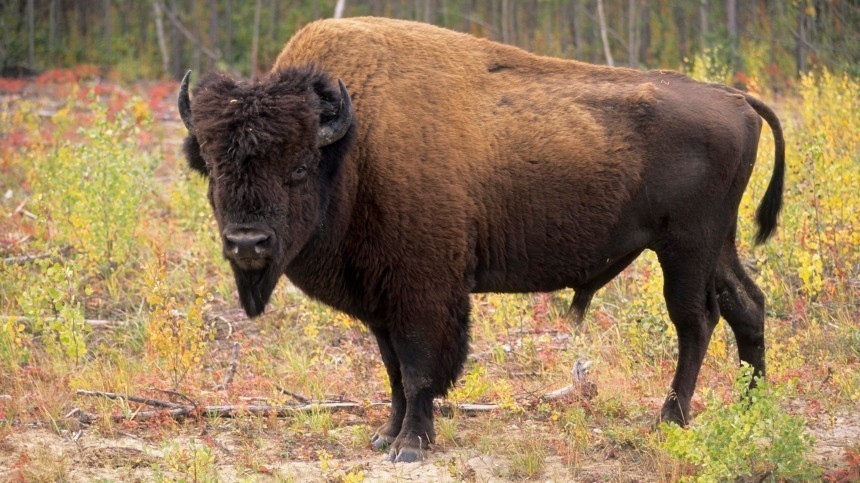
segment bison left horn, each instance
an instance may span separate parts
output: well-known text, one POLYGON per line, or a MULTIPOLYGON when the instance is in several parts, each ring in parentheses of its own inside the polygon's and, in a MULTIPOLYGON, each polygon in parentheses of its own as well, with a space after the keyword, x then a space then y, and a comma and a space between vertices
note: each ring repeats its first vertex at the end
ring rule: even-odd
POLYGON ((339 109, 333 118, 320 126, 317 137, 317 147, 320 148, 331 144, 341 139, 347 132, 352 122, 352 106, 349 94, 343 82, 339 78, 338 82, 341 95, 341 99, 339 109))
POLYGON ((188 130, 192 131, 191 113, 190 100, 188 90, 191 70, 188 70, 181 82, 178 99, 178 107, 181 119, 188 130))

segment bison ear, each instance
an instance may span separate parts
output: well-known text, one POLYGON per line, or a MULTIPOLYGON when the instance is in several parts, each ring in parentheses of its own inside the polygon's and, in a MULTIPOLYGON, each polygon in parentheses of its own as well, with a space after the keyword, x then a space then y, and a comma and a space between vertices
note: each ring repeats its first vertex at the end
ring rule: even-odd
POLYGON ((347 133, 353 121, 351 98, 342 80, 338 79, 338 87, 336 91, 327 85, 316 85, 316 92, 320 101, 320 125, 317 137, 317 147, 321 148, 332 144, 344 137, 347 133))
MULTIPOLYGON (((188 134, 183 143, 183 148, 189 168, 207 177, 208 173, 206 164, 201 154, 200 146, 192 119, 192 103, 189 94, 189 84, 191 71, 187 71, 181 82, 178 99, 178 108, 182 121, 188 130, 188 134)), ((208 100, 214 100, 216 104, 220 104, 222 98, 229 97, 237 86, 236 82, 226 74, 215 72, 203 76, 193 90, 195 102, 205 90, 208 100)), ((197 105, 196 109, 203 109, 204 114, 207 110, 207 103, 211 106, 212 102, 203 101, 203 107, 197 105)))
POLYGON ((183 148, 189 167, 193 170, 204 176, 208 176, 208 172, 206 164, 201 155, 199 143, 195 135, 189 134, 185 139, 183 143, 183 148))
POLYGON ((184 76, 181 82, 178 98, 178 109, 180 117, 189 133, 183 143, 183 149, 190 168, 204 175, 207 175, 205 163, 202 158, 200 151, 200 146, 194 133, 192 122, 191 105, 190 99, 188 91, 191 72, 190 69, 184 76))

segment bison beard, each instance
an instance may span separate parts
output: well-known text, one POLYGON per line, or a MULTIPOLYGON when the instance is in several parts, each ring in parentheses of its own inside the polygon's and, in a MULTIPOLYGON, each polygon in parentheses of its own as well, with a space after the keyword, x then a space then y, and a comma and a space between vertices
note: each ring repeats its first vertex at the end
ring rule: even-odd
POLYGON ((468 351, 469 294, 479 292, 546 292, 568 287, 577 290, 570 313, 581 320, 593 294, 613 279, 645 250, 654 250, 661 264, 667 310, 678 335, 678 364, 659 418, 684 425, 690 421, 690 403, 713 329, 722 315, 734 331, 740 360, 751 364, 757 376, 765 376, 764 297, 739 260, 736 244, 738 208, 754 167, 763 118, 774 133, 775 168, 757 215, 760 243, 773 233, 782 201, 784 141, 779 121, 771 109, 747 94, 725 86, 700 83, 674 72, 615 68, 534 56, 522 50, 424 24, 373 17, 317 21, 296 34, 278 58, 270 75, 251 83, 211 74, 201 80, 189 100, 187 76, 180 89, 179 109, 189 133, 184 150, 190 166, 209 178, 211 203, 227 242, 232 235, 246 253, 228 252, 243 308, 251 318, 262 313, 281 274, 309 295, 364 322, 377 340, 392 390, 391 416, 370 442, 374 449, 390 448, 392 461, 417 461, 433 441, 433 397, 443 395, 458 378, 468 351), (255 250, 271 236, 276 245, 255 250), (231 228, 229 220, 254 220, 231 228))
POLYGON ((259 316, 264 310, 276 286, 282 272, 278 269, 274 263, 270 263, 267 267, 257 270, 248 270, 239 268, 233 261, 231 264, 241 304, 247 315, 252 318, 259 316))

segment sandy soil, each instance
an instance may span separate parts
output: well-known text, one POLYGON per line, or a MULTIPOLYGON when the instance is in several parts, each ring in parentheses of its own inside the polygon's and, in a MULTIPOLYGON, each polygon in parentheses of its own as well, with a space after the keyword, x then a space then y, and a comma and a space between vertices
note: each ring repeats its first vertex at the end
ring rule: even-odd
MULTIPOLYGON (((87 428, 80 432, 65 431, 61 434, 38 427, 18 427, 0 437, 0 481, 48 481, 62 479, 73 481, 111 480, 116 481, 150 481, 160 476, 170 479, 182 476, 170 462, 167 453, 177 447, 209 446, 213 458, 209 476, 222 481, 348 481, 348 475, 361 473, 366 481, 392 482, 397 481, 520 481, 509 474, 510 462, 500 457, 482 454, 473 449, 438 446, 429 452, 425 460, 417 464, 392 464, 384 454, 371 452, 370 448, 346 451, 348 458, 333 458, 322 461, 292 461, 287 457, 275 464, 251 468, 235 456, 243 452, 239 442, 227 428, 213 428, 207 435, 191 434, 188 427, 165 439, 158 435, 140 436, 128 432, 107 436, 95 428, 87 428)), ((545 481, 662 481, 661 475, 643 474, 641 461, 634 455, 593 447, 576 464, 566 464, 558 455, 546 458, 538 479, 545 481)), ((860 412, 846 412, 833 417, 812 421, 811 431, 816 440, 814 459, 825 468, 832 471, 846 466, 845 448, 855 448, 860 440, 860 412)), ((264 432, 257 443, 261 454, 279 451, 280 438, 271 432, 264 432)))

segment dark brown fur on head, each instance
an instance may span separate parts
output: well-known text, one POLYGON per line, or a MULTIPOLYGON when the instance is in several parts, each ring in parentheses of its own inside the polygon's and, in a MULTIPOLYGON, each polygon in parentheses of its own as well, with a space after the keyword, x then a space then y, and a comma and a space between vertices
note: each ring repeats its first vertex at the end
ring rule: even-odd
POLYGON ((194 90, 191 105, 191 130, 183 144, 189 167, 209 178, 209 198, 221 231, 230 226, 260 226, 275 233, 274 252, 271 262, 264 267, 242 266, 231 260, 242 303, 250 316, 261 313, 284 268, 323 223, 333 182, 354 137, 351 131, 340 140, 321 148, 316 146, 319 127, 337 113, 341 96, 336 83, 325 73, 312 67, 279 69, 257 82, 238 82, 224 74, 214 73, 204 76, 194 90))
POLYGON ((219 158, 242 163, 250 157, 263 155, 284 147, 286 143, 300 138, 311 142, 320 122, 326 120, 336 113, 336 106, 340 96, 335 83, 328 74, 310 66, 298 68, 293 67, 275 71, 256 83, 238 82, 224 73, 209 73, 202 78, 193 91, 192 116, 193 130, 185 140, 184 150, 191 168, 205 175, 209 170, 201 154, 200 146, 210 142, 218 145, 207 151, 223 155, 219 158))

